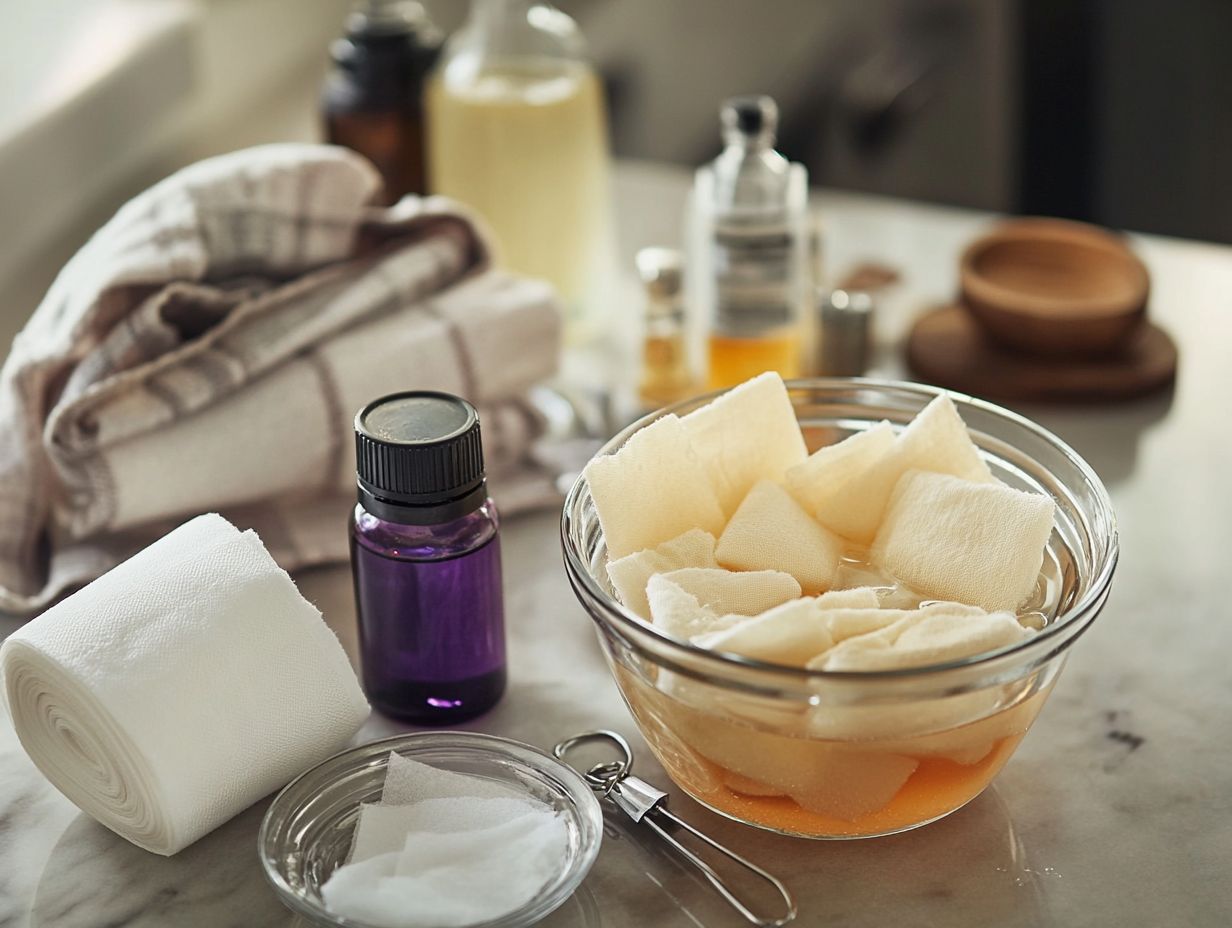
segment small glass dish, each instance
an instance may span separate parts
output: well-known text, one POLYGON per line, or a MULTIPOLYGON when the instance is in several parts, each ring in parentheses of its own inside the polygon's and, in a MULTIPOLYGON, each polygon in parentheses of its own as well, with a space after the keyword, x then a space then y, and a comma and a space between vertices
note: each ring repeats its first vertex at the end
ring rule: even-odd
POLYGON ((568 829, 568 846, 557 875, 525 906, 474 928, 520 928, 534 924, 565 902, 585 877, 598 854, 602 837, 602 812, 593 791, 576 771, 534 747, 506 738, 470 732, 422 732, 385 738, 335 755, 300 775, 279 793, 265 814, 257 841, 264 873, 285 905, 314 924, 344 928, 380 928, 369 923, 337 915, 326 909, 319 889, 348 856, 360 805, 380 800, 389 754, 393 752, 431 766, 498 782, 546 805, 562 814, 568 829))

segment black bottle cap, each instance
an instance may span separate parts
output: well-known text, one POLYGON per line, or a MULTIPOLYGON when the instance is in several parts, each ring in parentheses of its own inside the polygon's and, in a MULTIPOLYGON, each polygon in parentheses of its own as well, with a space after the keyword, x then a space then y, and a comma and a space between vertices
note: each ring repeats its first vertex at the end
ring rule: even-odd
POLYGON ((437 524, 461 517, 478 508, 487 498, 478 411, 467 401, 450 394, 431 391, 412 391, 387 395, 366 405, 355 418, 358 497, 363 507, 380 518, 408 524, 437 524))
POLYGON ((747 137, 756 137, 764 134, 772 136, 777 130, 778 110, 774 100, 766 95, 754 96, 750 95, 729 98, 722 104, 720 116, 725 132, 747 137))

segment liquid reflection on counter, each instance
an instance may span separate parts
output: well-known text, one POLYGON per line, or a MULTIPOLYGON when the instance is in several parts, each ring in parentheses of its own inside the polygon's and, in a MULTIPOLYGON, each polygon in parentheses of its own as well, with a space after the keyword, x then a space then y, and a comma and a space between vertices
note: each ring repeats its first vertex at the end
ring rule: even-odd
MULTIPOLYGON (((1032 860, 1011 819, 1008 806, 994 786, 947 818, 914 831, 882 838, 847 841, 816 841, 778 836, 732 822, 712 814, 673 788, 670 806, 677 814, 783 879, 798 898, 801 925, 883 926, 902 920, 904 912, 911 912, 910 923, 1009 928, 1039 928, 1055 924, 1047 909, 1044 880, 1050 871, 1032 860)), ((703 880, 678 861, 653 835, 619 815, 605 815, 604 849, 589 880, 603 912, 620 913, 606 923, 624 925, 652 924, 666 928, 735 924, 732 913, 703 880)), ((643 771, 658 783, 666 778, 643 771)))
MULTIPOLYGON (((884 838, 833 842, 787 838, 744 826, 710 813, 674 788, 669 804, 676 813, 782 878, 799 898, 801 925, 839 924, 853 928, 889 925, 911 911, 915 923, 1020 928, 1054 925, 1045 899, 1050 868, 1034 859, 1015 829, 1007 804, 994 786, 964 808, 924 828, 884 838)), ((255 854, 256 833, 266 805, 263 801, 172 858, 153 857, 81 814, 72 821, 50 855, 37 889, 29 923, 35 928, 92 928, 100 924, 176 924, 186 928, 238 924, 284 927, 307 924, 282 907, 262 876, 255 854)), ((542 923, 548 928, 650 925, 663 928, 734 924, 732 913, 710 887, 649 831, 608 810, 601 856, 577 893, 542 923)), ((642 774, 655 783, 668 782, 647 749, 641 748, 642 774)))

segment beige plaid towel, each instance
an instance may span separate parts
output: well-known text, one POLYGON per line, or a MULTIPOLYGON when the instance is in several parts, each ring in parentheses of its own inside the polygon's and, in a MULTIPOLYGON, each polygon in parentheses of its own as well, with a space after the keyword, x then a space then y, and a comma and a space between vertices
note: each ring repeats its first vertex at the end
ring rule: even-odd
POLYGON ((346 558, 346 514, 354 499, 352 419, 360 405, 399 389, 434 388, 465 395, 481 409, 489 472, 506 509, 538 493, 516 480, 539 423, 522 394, 556 369, 560 317, 550 287, 488 268, 488 249, 473 223, 447 200, 408 198, 388 209, 368 205, 380 186, 375 169, 356 155, 327 146, 277 145, 242 151, 188 167, 128 203, 67 264, 18 338, 0 376, 0 610, 30 612, 103 572, 183 519, 204 511, 221 511, 239 525, 254 527, 285 568, 346 558))

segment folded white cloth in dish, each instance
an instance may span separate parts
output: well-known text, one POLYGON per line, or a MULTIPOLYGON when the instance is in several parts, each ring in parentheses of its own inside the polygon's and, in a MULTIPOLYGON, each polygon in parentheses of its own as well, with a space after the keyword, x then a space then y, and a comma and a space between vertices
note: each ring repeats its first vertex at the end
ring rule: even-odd
POLYGON ((369 205, 380 186, 376 171, 358 155, 323 145, 274 145, 211 159, 181 171, 129 202, 65 267, 20 335, 0 376, 0 610, 33 611, 97 575, 189 515, 214 510, 262 531, 276 559, 287 568, 346 557, 345 517, 354 497, 352 421, 358 407, 384 393, 421 387, 461 394, 479 406, 493 493, 506 510, 552 497, 551 475, 531 471, 526 453, 542 425, 524 393, 556 370, 561 323, 550 287, 490 268, 487 245, 472 220, 448 200, 407 198, 389 209, 369 205))
POLYGON ((209 513, 188 522, 25 625, 0 645, 0 677, 8 710, 23 747, 47 778, 83 811, 136 845, 162 855, 174 854, 314 764, 343 748, 366 719, 369 709, 340 642, 250 530, 242 533, 220 516, 209 513))

